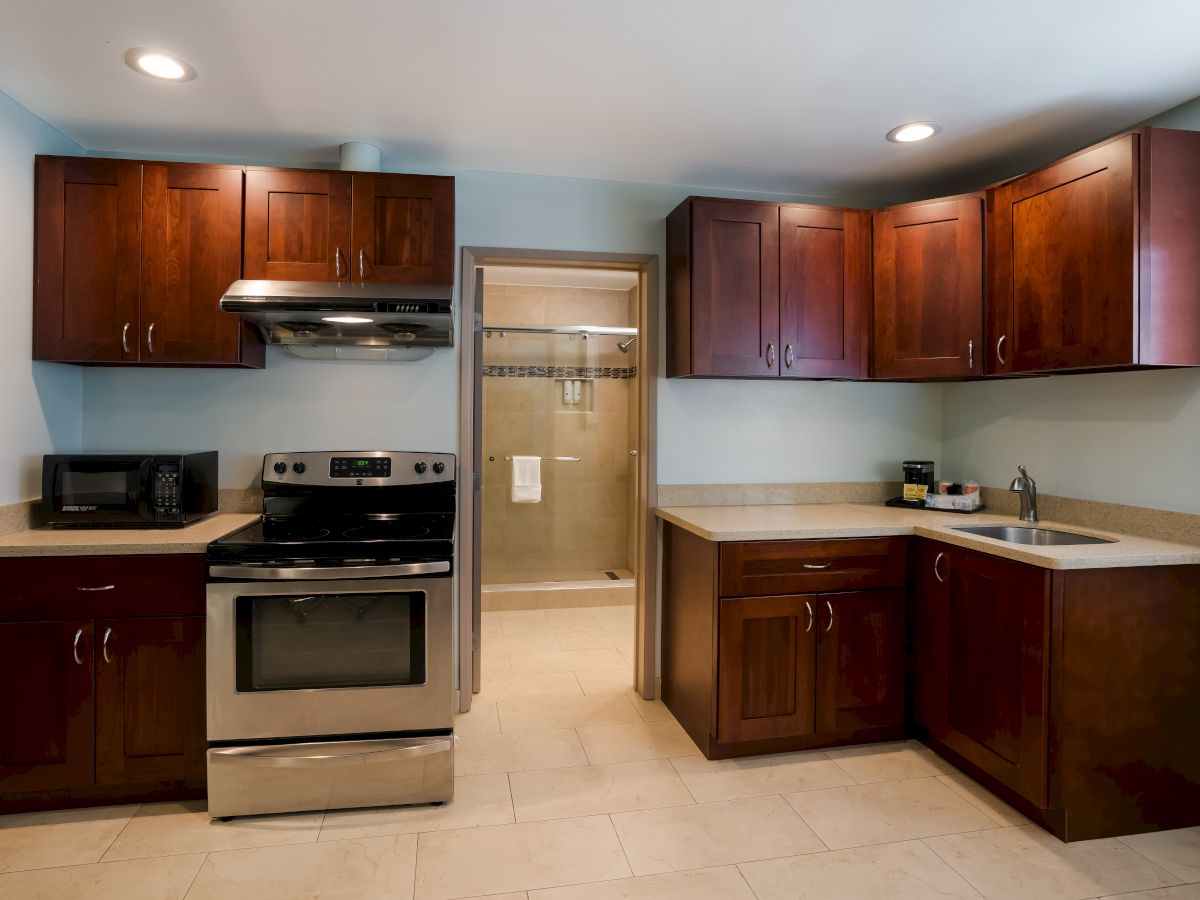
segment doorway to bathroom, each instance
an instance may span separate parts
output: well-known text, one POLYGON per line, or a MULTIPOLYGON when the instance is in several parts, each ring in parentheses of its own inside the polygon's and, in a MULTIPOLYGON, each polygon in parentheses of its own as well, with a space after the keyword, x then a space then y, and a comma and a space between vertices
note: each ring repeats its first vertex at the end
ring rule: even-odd
POLYGON ((467 249, 463 253, 464 340, 462 347, 463 408, 460 447, 464 478, 459 517, 459 710, 469 710, 473 693, 495 701, 635 691, 647 699, 655 696, 655 616, 656 538, 653 526, 653 379, 657 342, 653 319, 654 257, 467 249))

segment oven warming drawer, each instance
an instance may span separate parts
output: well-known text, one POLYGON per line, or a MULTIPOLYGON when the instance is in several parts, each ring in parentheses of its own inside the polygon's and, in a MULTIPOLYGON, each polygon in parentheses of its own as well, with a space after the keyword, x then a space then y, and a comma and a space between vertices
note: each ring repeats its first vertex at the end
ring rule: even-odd
POLYGON ((208 749, 208 812, 212 818, 282 812, 441 802, 452 799, 454 779, 452 735, 441 736, 222 747, 208 749))

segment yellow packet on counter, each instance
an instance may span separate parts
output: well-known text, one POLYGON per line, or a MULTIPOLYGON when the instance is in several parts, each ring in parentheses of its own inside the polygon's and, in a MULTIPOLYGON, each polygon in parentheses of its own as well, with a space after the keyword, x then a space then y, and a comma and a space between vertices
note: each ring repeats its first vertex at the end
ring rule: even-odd
POLYGON ((917 484, 905 483, 903 486, 903 499, 906 501, 924 501, 928 491, 928 486, 925 484, 917 484))

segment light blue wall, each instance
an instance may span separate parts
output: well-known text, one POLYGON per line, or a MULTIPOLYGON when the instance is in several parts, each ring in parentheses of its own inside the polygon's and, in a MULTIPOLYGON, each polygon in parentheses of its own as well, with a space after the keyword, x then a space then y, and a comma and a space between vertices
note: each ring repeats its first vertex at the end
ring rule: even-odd
POLYGON ((0 309, 3 313, 0 334, 0 506, 40 495, 40 464, 42 453, 79 447, 81 439, 82 376, 79 368, 31 362, 33 259, 33 158, 35 154, 79 154, 82 149, 0 91, 0 309))

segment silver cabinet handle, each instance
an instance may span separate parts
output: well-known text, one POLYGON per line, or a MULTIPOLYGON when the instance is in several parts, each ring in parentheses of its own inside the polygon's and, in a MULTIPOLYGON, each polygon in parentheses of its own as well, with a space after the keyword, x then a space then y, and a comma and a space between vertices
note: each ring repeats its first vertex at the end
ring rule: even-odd
POLYGON ((359 275, 360 281, 365 280, 365 248, 360 248, 359 253, 359 275))
POLYGON ((786 346, 784 356, 785 364, 788 369, 792 368, 794 360, 794 356, 792 344, 788 343, 786 346))
POLYGON ((76 586, 76 590, 86 592, 97 592, 114 590, 116 585, 112 584, 107 585, 90 587, 80 586, 76 586))
POLYGON ((945 555, 944 552, 939 552, 934 560, 933 567, 934 574, 938 581, 944 583, 945 579, 941 574, 939 570, 938 565, 945 555))
POLYGON ((1002 349, 1006 339, 1006 333, 1005 335, 1001 335, 996 344, 996 353, 998 360, 1001 365, 1006 365, 1006 361, 1003 355, 1002 349))
POLYGON ((150 355, 154 355, 154 350, 153 337, 156 325, 157 324, 152 322, 148 328, 147 337, 147 347, 150 355))
POLYGON ((814 610, 811 601, 805 600, 805 606, 808 617, 808 622, 805 631, 807 633, 812 631, 814 624, 814 610))
POLYGON ((968 364, 969 370, 974 370, 974 344, 973 339, 968 341, 968 364))
POLYGON ((108 627, 105 631, 102 643, 102 653, 105 663, 111 663, 111 660, 108 649, 108 643, 112 633, 112 628, 108 627))
POLYGON ((77 665, 82 665, 83 661, 79 653, 79 644, 83 634, 83 629, 81 628, 76 631, 73 641, 72 650, 74 661, 77 665))
POLYGON ((829 619, 825 631, 827 634, 832 628, 834 615, 834 611, 830 601, 826 599, 826 603, 829 619))
POLYGON ((769 342, 766 351, 766 357, 768 368, 773 368, 776 356, 775 349, 773 343, 769 342))
POLYGON ((122 328, 121 341, 123 351, 126 355, 130 353, 130 348, 128 340, 128 334, 131 327, 131 322, 126 322, 122 328))
POLYGON ((339 280, 342 276, 342 256, 340 246, 335 249, 335 275, 339 280))
POLYGON ((832 564, 831 561, 830 563, 820 564, 811 564, 807 563, 803 564, 803 568, 811 570, 821 570, 829 568, 832 564))

